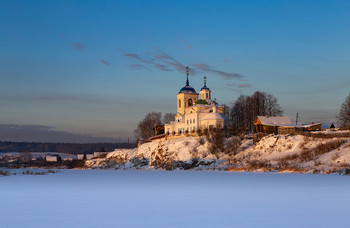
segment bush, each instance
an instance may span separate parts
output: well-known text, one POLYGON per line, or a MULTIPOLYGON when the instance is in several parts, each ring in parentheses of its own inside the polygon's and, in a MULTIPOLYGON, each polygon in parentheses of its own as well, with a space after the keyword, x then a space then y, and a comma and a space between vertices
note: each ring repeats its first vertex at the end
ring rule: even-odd
POLYGON ((268 161, 264 160, 249 160, 248 163, 248 168, 251 169, 255 169, 253 170, 265 168, 269 169, 271 168, 271 164, 268 161))
POLYGON ((225 145, 225 146, 224 150, 226 154, 236 155, 238 149, 241 144, 241 141, 239 137, 232 137, 228 139, 225 145))
POLYGON ((6 170, 0 170, 0 175, 5 176, 9 176, 10 174, 10 172, 6 170))
POLYGON ((205 141, 203 137, 199 137, 201 138, 197 138, 199 139, 197 140, 199 144, 200 145, 204 145, 205 143, 205 141))
POLYGON ((344 140, 335 140, 337 141, 332 141, 327 143, 321 144, 320 144, 314 148, 310 149, 303 149, 303 150, 300 154, 300 160, 301 162, 305 162, 310 161, 321 155, 329 152, 336 149, 341 147, 341 146, 348 141, 344 140))

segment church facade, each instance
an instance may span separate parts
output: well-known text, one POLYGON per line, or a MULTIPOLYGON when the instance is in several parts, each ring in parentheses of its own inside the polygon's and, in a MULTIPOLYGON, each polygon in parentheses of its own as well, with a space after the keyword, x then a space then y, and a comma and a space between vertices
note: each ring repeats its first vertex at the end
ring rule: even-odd
POLYGON ((181 89, 177 95, 177 112, 175 116, 175 121, 171 121, 169 124, 165 124, 164 129, 166 134, 179 134, 194 133, 200 130, 209 129, 207 130, 218 129, 222 129, 226 128, 226 120, 224 114, 224 106, 220 106, 216 101, 211 99, 211 90, 207 87, 206 82, 206 77, 204 77, 204 86, 200 89, 199 95, 189 84, 188 75, 190 74, 187 67, 187 76, 186 85, 181 89))

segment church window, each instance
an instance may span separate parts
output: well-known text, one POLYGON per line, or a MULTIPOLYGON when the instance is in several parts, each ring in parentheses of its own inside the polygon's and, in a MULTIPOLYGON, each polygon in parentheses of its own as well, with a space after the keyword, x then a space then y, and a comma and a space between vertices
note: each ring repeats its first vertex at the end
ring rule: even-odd
POLYGON ((214 110, 209 110, 210 113, 214 112, 212 111, 214 110))
POLYGON ((195 119, 193 119, 193 123, 195 123, 195 119))
POLYGON ((190 124, 192 124, 192 119, 190 119, 190 124))
POLYGON ((208 100, 208 93, 206 93, 206 97, 208 100))
POLYGON ((192 99, 189 99, 188 102, 188 106, 190 106, 188 107, 193 106, 193 102, 192 99))
POLYGON ((195 127, 193 127, 193 131, 195 131, 195 127))
POLYGON ((181 99, 179 99, 178 103, 179 101, 179 108, 181 108, 181 99))

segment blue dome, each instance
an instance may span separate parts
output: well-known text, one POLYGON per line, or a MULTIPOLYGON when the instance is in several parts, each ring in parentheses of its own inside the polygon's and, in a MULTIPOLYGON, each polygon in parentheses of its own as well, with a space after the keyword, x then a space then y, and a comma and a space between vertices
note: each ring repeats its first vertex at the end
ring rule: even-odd
POLYGON ((179 92, 180 93, 191 93, 196 94, 196 92, 191 86, 187 85, 186 86, 182 88, 179 92))
POLYGON ((210 90, 206 85, 202 87, 201 90, 209 90, 210 92, 210 90))

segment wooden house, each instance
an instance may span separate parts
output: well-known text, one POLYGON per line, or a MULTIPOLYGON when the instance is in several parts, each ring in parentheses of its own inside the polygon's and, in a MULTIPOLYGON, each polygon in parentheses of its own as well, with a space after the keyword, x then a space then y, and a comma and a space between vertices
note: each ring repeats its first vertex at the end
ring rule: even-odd
POLYGON ((289 128, 293 127, 295 128, 292 123, 289 117, 283 116, 270 116, 272 117, 266 116, 257 116, 256 120, 254 122, 255 129, 258 134, 259 132, 266 133, 273 133, 277 134, 279 133, 278 129, 280 128, 278 127, 285 127, 286 130, 291 131, 293 131, 289 128))

